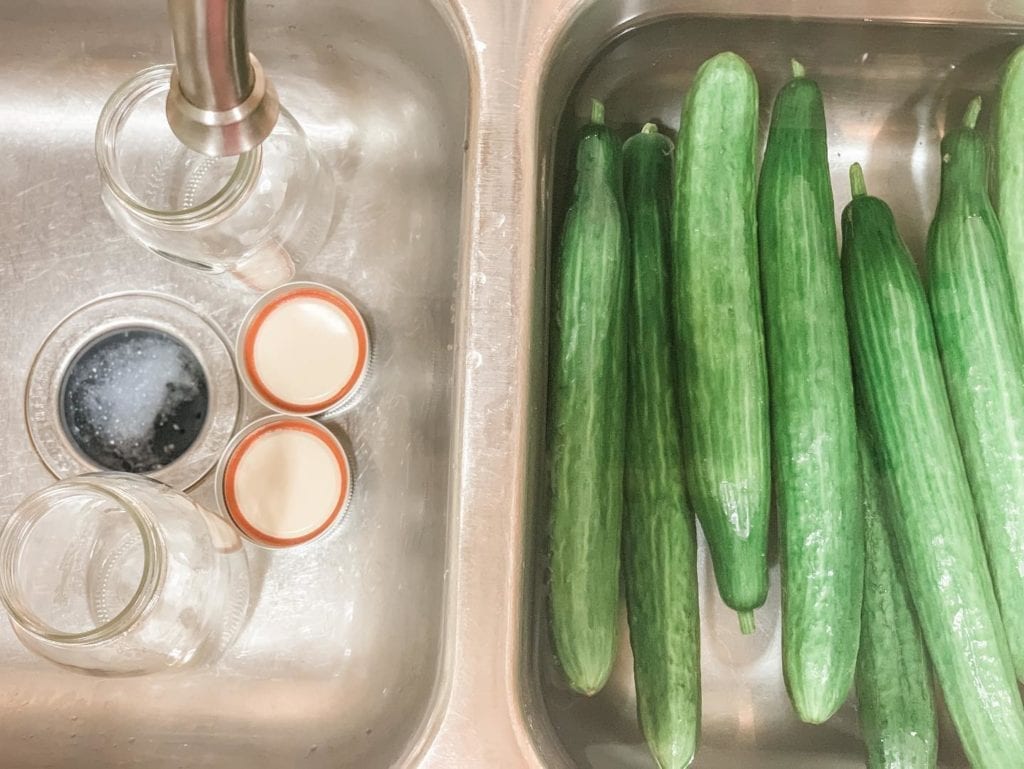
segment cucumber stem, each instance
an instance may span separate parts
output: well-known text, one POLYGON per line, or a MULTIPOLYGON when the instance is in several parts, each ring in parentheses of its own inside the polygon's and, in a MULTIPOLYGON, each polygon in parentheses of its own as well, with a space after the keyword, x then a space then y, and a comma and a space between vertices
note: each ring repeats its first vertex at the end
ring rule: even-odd
POLYGON ((755 620, 753 610, 746 610, 744 611, 737 611, 741 633, 745 635, 750 635, 754 633, 755 629, 755 620))
POLYGON ((591 115, 591 122, 599 125, 603 125, 605 121, 605 109, 603 103, 596 99, 592 99, 591 108, 592 108, 591 115))
POLYGON ((648 122, 649 123, 645 123, 641 130, 642 133, 647 134, 654 134, 658 133, 658 128, 656 124, 648 122))
POLYGON ((962 123, 963 127, 974 130, 978 117, 982 107, 982 100, 981 96, 975 96, 970 102, 964 114, 962 123))
POLYGON ((805 77, 806 71, 803 65, 795 59, 791 59, 791 65, 793 78, 801 78, 805 77))
POLYGON ((851 189, 854 198, 866 195, 866 185, 862 168, 859 163, 854 162, 849 169, 851 189))

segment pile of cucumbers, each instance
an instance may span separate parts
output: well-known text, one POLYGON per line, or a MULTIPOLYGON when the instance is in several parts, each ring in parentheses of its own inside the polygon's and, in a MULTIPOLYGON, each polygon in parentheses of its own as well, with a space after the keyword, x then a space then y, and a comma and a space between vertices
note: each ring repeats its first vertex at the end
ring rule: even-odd
POLYGON ((973 769, 1024 768, 1024 711, 1018 686, 1024 670, 1024 47, 1011 57, 1003 71, 991 138, 978 131, 979 97, 943 139, 940 200, 930 228, 923 280, 885 202, 869 195, 860 165, 850 167, 852 200, 842 213, 842 250, 838 246, 822 93, 798 62, 776 98, 758 176, 758 84, 749 64, 733 53, 721 53, 702 64, 685 99, 676 145, 652 123, 620 145, 598 101, 577 145, 575 184, 554 269, 548 432, 550 495, 550 614, 555 653, 570 686, 588 696, 603 688, 615 661, 620 578, 624 583, 640 725, 659 767, 683 769, 695 759, 700 727, 700 653, 696 520, 706 536, 719 593, 747 634, 767 594, 769 518, 774 508, 778 521, 782 590, 783 670, 792 705, 803 722, 822 723, 834 715, 855 687, 869 769, 935 767, 938 748, 933 673, 973 769))

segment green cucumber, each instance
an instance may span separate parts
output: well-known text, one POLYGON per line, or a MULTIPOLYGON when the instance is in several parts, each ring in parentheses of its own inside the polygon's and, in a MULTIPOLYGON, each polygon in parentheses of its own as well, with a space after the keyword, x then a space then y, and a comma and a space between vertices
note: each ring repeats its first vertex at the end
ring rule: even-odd
POLYGON ((767 385, 757 252, 755 160, 758 118, 758 88, 753 72, 743 59, 732 53, 722 53, 705 62, 698 70, 683 109, 676 165, 673 229, 673 274, 685 459, 684 475, 689 497, 708 541, 719 591, 725 603, 738 612, 742 631, 754 632, 753 610, 764 603, 768 587, 766 550, 770 499, 770 466, 767 385))
POLYGON ((891 211, 881 200, 866 195, 860 166, 851 167, 853 199, 843 212, 842 262, 856 389, 865 406, 866 421, 878 441, 879 469, 892 490, 899 515, 893 516, 893 533, 918 620, 952 719, 974 769, 1019 769, 1024 758, 1024 714, 1016 684, 951 413, 926 298, 912 258, 897 231, 891 211))
POLYGON ((555 652, 571 687, 589 696, 601 689, 609 676, 616 652, 619 591, 626 385, 625 305, 627 285, 627 234, 622 198, 621 147, 605 124, 603 105, 594 101, 591 124, 585 128, 578 145, 573 200, 566 217, 561 252, 554 268, 556 289, 552 349, 549 430, 551 505, 550 609, 555 652))
POLYGON ((928 295, 951 406, 974 499, 994 587, 1017 677, 1024 681, 1024 340, 1007 263, 1004 237, 988 194, 986 139, 974 127, 982 103, 977 97, 966 111, 963 124, 943 137, 940 199, 928 236, 928 295))
POLYGON ((1024 111, 1024 45, 1011 55, 1004 66, 1000 82, 995 124, 994 160, 993 165, 995 181, 994 188, 997 213, 1007 242, 1008 268, 1013 282, 1018 310, 1024 317, 1024 202, 1024 111))
POLYGON ((759 183, 758 216, 762 285, 770 392, 773 462, 780 527, 782 586, 783 667, 789 695, 801 720, 822 724, 843 704, 853 683, 859 634, 864 555, 854 402, 822 96, 816 83, 805 77, 803 67, 793 61, 793 79, 781 89, 775 101, 759 183))
POLYGON ((862 436, 860 453, 865 537, 864 597, 856 681, 859 719, 866 748, 868 769, 935 769, 938 743, 936 713, 930 672, 924 642, 911 606, 911 600, 891 541, 889 526, 895 515, 891 497, 879 482, 874 453, 866 437, 862 436))
POLYGON ((682 455, 677 397, 674 384, 667 269, 673 143, 650 124, 624 144, 624 182, 628 227, 631 234, 627 422, 623 563, 639 722, 650 749, 662 769, 683 769, 691 764, 695 754, 700 724, 700 652, 695 520, 687 508, 681 471, 682 455))

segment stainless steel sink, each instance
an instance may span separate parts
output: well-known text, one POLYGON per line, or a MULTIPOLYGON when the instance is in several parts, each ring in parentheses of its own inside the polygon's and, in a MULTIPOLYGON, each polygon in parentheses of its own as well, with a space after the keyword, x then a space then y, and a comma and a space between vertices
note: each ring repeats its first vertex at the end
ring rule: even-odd
MULTIPOLYGON (((23 651, 4 619, 0 626, 0 767, 31 767, 391 767, 422 749, 443 686, 445 579, 453 518, 448 498, 452 448, 456 279, 459 268, 464 153, 469 101, 469 71, 452 14, 423 1, 386 3, 260 2, 249 7, 251 44, 274 77, 282 101, 297 117, 336 172, 339 192, 333 236, 318 258, 302 267, 302 275, 339 287, 361 305, 373 327, 376 354, 372 385, 363 401, 339 421, 348 434, 356 468, 355 493, 347 520, 322 541, 290 552, 249 551, 261 593, 247 630, 226 659, 211 669, 128 680, 89 678, 57 669, 23 651)), ((6 4, 0 10, 0 147, 0 295, 3 404, 0 410, 0 515, 5 516, 22 497, 52 481, 32 448, 24 426, 23 388, 28 367, 49 329, 71 310, 100 295, 131 289, 165 292, 182 298, 213 317, 232 338, 245 310, 257 297, 236 283, 174 265, 143 251, 118 230, 101 205, 92 141, 99 110, 113 89, 140 68, 172 60, 165 3, 55 2, 6 4)), ((213 506, 209 478, 195 493, 213 506)), ((261 413, 250 399, 246 417, 261 413)))
MULTIPOLYGON (((649 119, 676 130, 683 95, 701 62, 724 49, 742 54, 755 69, 761 88, 763 140, 775 92, 790 78, 790 57, 800 60, 825 92, 837 216, 850 197, 847 169, 854 160, 863 163, 871 192, 890 201, 910 248, 920 257, 938 193, 939 141, 946 120, 958 121, 968 100, 977 92, 991 97, 1002 61, 1022 40, 1021 27, 993 17, 971 26, 932 14, 921 18, 910 8, 884 10, 904 12, 908 19, 867 19, 883 7, 875 3, 835 3, 834 15, 822 19, 821 3, 731 4, 724 12, 717 3, 605 2, 587 4, 560 32, 539 90, 539 198, 536 210, 538 272, 544 272, 564 214, 578 129, 587 119, 592 97, 605 101, 608 122, 625 138, 649 119)), ((704 545, 700 552, 703 698, 702 741, 695 766, 716 769, 746 765, 766 769, 861 767, 864 760, 853 699, 823 727, 801 724, 789 705, 781 670, 780 600, 777 558, 772 570, 772 589, 766 606, 757 612, 758 631, 750 638, 740 635, 735 614, 719 600, 704 545)), ((607 687, 591 700, 570 692, 553 660, 549 640, 544 572, 546 535, 543 485, 538 483, 526 515, 533 583, 526 599, 526 621, 533 624, 533 642, 525 652, 525 706, 535 726, 536 746, 552 765, 609 769, 654 767, 636 722, 631 659, 624 620, 618 662, 607 687)), ((952 730, 945 727, 940 764, 944 767, 967 767, 952 730)), ((545 302, 538 291, 534 301, 537 350, 544 348, 545 302)), ((534 436, 542 435, 542 375, 535 382, 534 436)), ((532 443, 532 465, 543 463, 541 444, 532 443)), ((539 351, 533 361, 537 373, 546 367, 539 351)))
MULTIPOLYGON (((835 0, 826 7, 812 0, 387 0, 263 0, 248 4, 250 46, 338 176, 337 223, 325 251, 299 274, 347 290, 368 314, 376 342, 375 375, 367 398, 341 420, 354 447, 358 488, 348 521, 319 543, 290 552, 252 552, 261 599, 239 645, 215 668, 131 680, 89 678, 52 668, 21 649, 5 623, 0 623, 0 767, 428 767, 433 768, 652 767, 637 730, 627 645, 606 691, 588 701, 567 692, 548 648, 544 583, 545 515, 542 471, 548 258, 562 215, 572 133, 592 95, 606 100, 610 122, 625 133, 651 117, 676 127, 679 102, 699 61, 725 47, 745 55, 758 71, 765 110, 796 55, 820 81, 828 100, 837 207, 847 200, 846 166, 863 161, 872 191, 889 198, 911 247, 919 254, 937 187, 937 139, 948 109, 957 115, 971 92, 990 93, 999 61, 1024 38, 1024 8, 1015 0, 835 0)), ((2 3, 0 14, 0 335, 0 516, 51 479, 25 434, 22 398, 25 373, 44 336, 68 311, 102 294, 136 288, 171 293, 210 313, 231 335, 254 296, 232 284, 149 256, 118 231, 102 209, 92 149, 93 128, 105 97, 135 70, 172 57, 163 2, 44 0, 2 3)), ((789 712, 779 669, 777 585, 751 639, 739 637, 734 616, 718 603, 703 562, 704 743, 695 766, 840 769, 863 765, 852 705, 823 727, 800 726, 789 712)), ((942 767, 966 769, 946 726, 942 767)), ((196 492, 212 505, 208 479, 196 492)))

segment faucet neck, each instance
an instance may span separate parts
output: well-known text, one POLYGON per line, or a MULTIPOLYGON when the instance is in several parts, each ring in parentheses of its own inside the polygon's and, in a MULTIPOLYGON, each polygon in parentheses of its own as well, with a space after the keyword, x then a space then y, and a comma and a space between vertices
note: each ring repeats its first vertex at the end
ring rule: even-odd
POLYGON ((237 155, 249 150, 262 142, 275 127, 279 109, 276 93, 256 59, 249 53, 246 33, 244 0, 168 0, 176 65, 167 101, 167 117, 172 130, 183 143, 201 153, 213 156, 237 155))
POLYGON ((253 77, 248 57, 244 0, 167 0, 180 87, 185 98, 196 107, 211 110, 229 110, 244 102, 252 91, 253 77))

